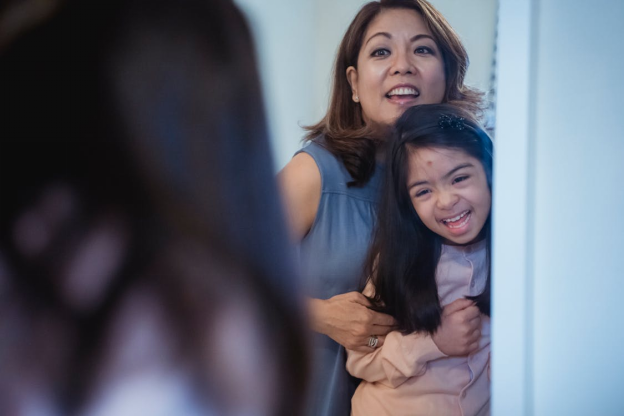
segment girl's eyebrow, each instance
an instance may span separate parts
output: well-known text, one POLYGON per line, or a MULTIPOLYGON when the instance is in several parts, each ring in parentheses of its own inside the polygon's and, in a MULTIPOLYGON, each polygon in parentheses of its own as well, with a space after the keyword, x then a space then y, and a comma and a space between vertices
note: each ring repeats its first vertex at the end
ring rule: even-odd
POLYGON ((465 163, 457 166, 450 171, 441 178, 446 179, 447 179, 459 170, 463 169, 464 168, 473 167, 475 166, 471 163, 465 163))
MULTIPOLYGON (((465 168, 474 167, 474 164, 470 163, 465 163, 457 166, 451 170, 441 178, 444 180, 450 177, 456 172, 460 170, 465 168)), ((417 186, 423 185, 428 183, 428 181, 418 181, 408 186, 408 191, 417 186)))

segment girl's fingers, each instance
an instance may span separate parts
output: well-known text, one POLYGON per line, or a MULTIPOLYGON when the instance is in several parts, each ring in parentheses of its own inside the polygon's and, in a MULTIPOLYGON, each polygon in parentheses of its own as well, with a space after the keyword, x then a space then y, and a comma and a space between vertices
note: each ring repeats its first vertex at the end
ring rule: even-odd
POLYGON ((478 314, 478 315, 470 319, 469 319, 468 323, 470 327, 477 328, 475 327, 480 327, 481 323, 481 319, 482 319, 480 314, 478 314))
POLYGON ((452 314, 470 307, 474 305, 473 301, 465 298, 461 298, 456 300, 444 307, 443 312, 443 316, 447 316, 452 314))
POLYGON ((472 320, 476 318, 480 318, 481 314, 480 311, 477 306, 473 305, 465 309, 461 312, 466 315, 465 316, 466 320, 472 320))
POLYGON ((477 344, 481 336, 481 330, 482 329, 478 328, 471 333, 468 340, 472 343, 477 342, 477 344))
POLYGON ((476 351, 478 349, 479 345, 478 341, 473 343, 469 346, 469 353, 472 352, 476 351))

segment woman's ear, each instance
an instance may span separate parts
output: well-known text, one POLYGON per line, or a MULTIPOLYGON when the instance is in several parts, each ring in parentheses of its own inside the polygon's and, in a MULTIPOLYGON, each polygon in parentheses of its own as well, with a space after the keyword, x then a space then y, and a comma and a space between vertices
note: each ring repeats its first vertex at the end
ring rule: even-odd
POLYGON ((346 71, 346 76, 352 90, 352 98, 355 103, 359 102, 359 97, 357 89, 358 74, 356 68, 353 66, 349 66, 346 71))

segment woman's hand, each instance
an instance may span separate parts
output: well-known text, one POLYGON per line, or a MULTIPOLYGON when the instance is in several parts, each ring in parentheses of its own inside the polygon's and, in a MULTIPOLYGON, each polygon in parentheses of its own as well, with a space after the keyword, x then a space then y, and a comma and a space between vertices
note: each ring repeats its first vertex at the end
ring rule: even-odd
POLYGON ((383 345, 386 334, 390 332, 395 324, 394 318, 388 315, 370 310, 371 304, 369 300, 359 292, 351 292, 337 295, 327 300, 310 299, 309 304, 313 330, 328 336, 346 348, 352 350, 370 352, 372 348, 368 347, 369 338, 374 335, 378 337, 377 349, 383 345))
POLYGON ((481 315, 479 310, 473 301, 461 297, 443 308, 441 325, 432 336, 435 343, 442 352, 449 356, 464 356, 476 350, 478 347, 481 334, 481 315))

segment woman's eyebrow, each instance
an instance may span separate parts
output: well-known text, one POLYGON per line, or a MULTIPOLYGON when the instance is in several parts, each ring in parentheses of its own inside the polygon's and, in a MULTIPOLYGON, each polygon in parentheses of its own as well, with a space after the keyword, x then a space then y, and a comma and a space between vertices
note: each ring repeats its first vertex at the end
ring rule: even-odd
MULTIPOLYGON (((365 43, 364 46, 369 43, 372 39, 378 36, 382 36, 388 38, 388 39, 392 39, 392 35, 390 33, 386 32, 379 32, 374 34, 370 37, 368 39, 365 43)), ((410 42, 413 42, 423 38, 427 38, 430 39, 435 42, 435 39, 431 36, 427 34, 419 34, 410 38, 410 42)))
POLYGON ((377 33, 376 33, 370 37, 368 39, 365 44, 365 45, 369 43, 372 39, 378 36, 382 36, 387 38, 391 40, 392 36, 390 33, 386 32, 379 32, 377 33))
POLYGON ((431 36, 427 34, 419 34, 414 36, 409 40, 412 42, 419 40, 423 38, 427 38, 431 40, 435 43, 436 42, 434 38, 431 36))

